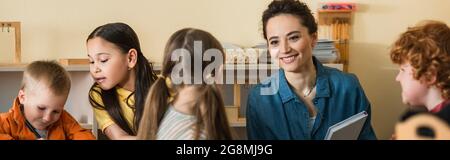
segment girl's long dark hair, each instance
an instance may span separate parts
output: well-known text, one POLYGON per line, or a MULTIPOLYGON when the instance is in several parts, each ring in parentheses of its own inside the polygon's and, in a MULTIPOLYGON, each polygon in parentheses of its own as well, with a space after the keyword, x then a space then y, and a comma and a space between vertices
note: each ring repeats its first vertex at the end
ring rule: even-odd
POLYGON ((89 99, 90 103, 94 108, 106 110, 116 124, 126 132, 131 135, 136 135, 140 122, 144 108, 145 98, 147 95, 149 89, 156 79, 156 75, 153 69, 152 63, 147 60, 142 53, 138 37, 134 30, 129 25, 122 23, 110 23, 98 27, 88 36, 87 41, 94 38, 99 37, 109 42, 114 44, 121 49, 123 54, 127 54, 130 49, 135 49, 137 52, 137 63, 135 69, 136 78, 135 81, 135 90, 127 99, 128 106, 133 108, 134 112, 133 127, 128 124, 124 116, 118 100, 118 96, 115 87, 109 90, 97 89, 99 88, 96 83, 93 84, 89 92, 89 99), (93 94, 100 94, 104 105, 100 104, 94 100, 93 94), (128 104, 128 100, 134 93, 135 106, 128 104))
MULTIPOLYGON (((151 88, 147 97, 145 106, 144 113, 138 134, 138 139, 156 139, 157 132, 161 122, 168 108, 169 87, 167 87, 165 77, 170 77, 173 68, 178 62, 170 60, 173 52, 178 49, 185 49, 189 51, 192 63, 195 52, 194 51, 194 41, 202 41, 202 55, 209 49, 216 49, 220 50, 223 56, 223 48, 216 38, 215 38, 209 33, 198 29, 186 28, 176 32, 170 37, 165 49, 161 77, 159 77, 151 88)), ((206 139, 223 140, 227 140, 232 139, 232 135, 225 111, 223 99, 220 89, 215 85, 209 85, 204 83, 197 86, 200 92, 199 97, 195 104, 193 113, 197 118, 194 139, 199 139, 202 130, 206 131, 206 139), (204 106, 204 113, 201 112, 201 106, 204 106)), ((186 84, 174 84, 172 89, 177 90, 186 84)), ((203 69, 211 63, 210 61, 202 61, 203 69)), ((177 95, 175 95, 176 100, 177 95)))

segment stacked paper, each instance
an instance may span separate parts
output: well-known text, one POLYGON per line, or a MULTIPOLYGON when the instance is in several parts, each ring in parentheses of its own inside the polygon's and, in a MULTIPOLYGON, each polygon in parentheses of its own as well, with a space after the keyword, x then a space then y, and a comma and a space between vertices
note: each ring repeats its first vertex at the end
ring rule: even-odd
POLYGON ((313 54, 320 62, 325 63, 330 63, 334 62, 338 60, 338 51, 335 47, 334 45, 334 41, 322 39, 319 39, 316 46, 313 50, 313 54))

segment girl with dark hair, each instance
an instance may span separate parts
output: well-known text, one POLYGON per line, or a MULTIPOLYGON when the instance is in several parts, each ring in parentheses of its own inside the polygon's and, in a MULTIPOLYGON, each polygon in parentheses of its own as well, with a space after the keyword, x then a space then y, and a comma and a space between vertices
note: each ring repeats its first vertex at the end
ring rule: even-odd
POLYGON ((143 55, 137 35, 131 27, 123 23, 110 23, 98 27, 87 37, 87 50, 90 63, 90 72, 95 81, 89 92, 89 100, 94 109, 95 116, 99 126, 103 133, 111 139, 136 139, 136 135, 143 111, 144 105, 144 99, 147 95, 149 89, 154 82, 156 77, 151 64, 143 55))

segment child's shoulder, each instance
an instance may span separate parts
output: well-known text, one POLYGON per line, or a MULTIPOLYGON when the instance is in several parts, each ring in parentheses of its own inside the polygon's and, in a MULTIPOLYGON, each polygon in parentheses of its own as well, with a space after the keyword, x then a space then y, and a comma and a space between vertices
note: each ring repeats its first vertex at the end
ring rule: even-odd
POLYGON ((11 111, 8 112, 0 113, 0 124, 6 123, 8 121, 12 118, 12 113, 9 112, 11 111))
POLYGON ((9 133, 9 134, 13 133, 24 126, 24 117, 20 115, 19 111, 20 111, 18 106, 13 106, 8 112, 0 113, 0 133, 9 133))
POLYGON ((66 130, 79 125, 78 121, 69 113, 65 110, 61 113, 60 118, 57 122, 56 121, 54 125, 60 126, 66 129, 66 130))
POLYGON ((0 120, 2 123, 8 121, 13 121, 14 119, 19 120, 20 117, 20 120, 24 118, 21 113, 19 104, 18 99, 16 99, 13 104, 11 108, 6 112, 0 113, 0 120))
POLYGON ((71 122, 76 121, 70 113, 65 110, 61 113, 60 120, 63 122, 71 122))

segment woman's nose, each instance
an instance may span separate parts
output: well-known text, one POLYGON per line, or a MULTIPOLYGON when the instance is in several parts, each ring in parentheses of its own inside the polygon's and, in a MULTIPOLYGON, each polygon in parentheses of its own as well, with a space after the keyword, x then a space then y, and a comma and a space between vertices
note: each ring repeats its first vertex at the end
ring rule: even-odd
POLYGON ((280 41, 280 53, 289 53, 291 50, 291 48, 288 43, 284 41, 280 41))

